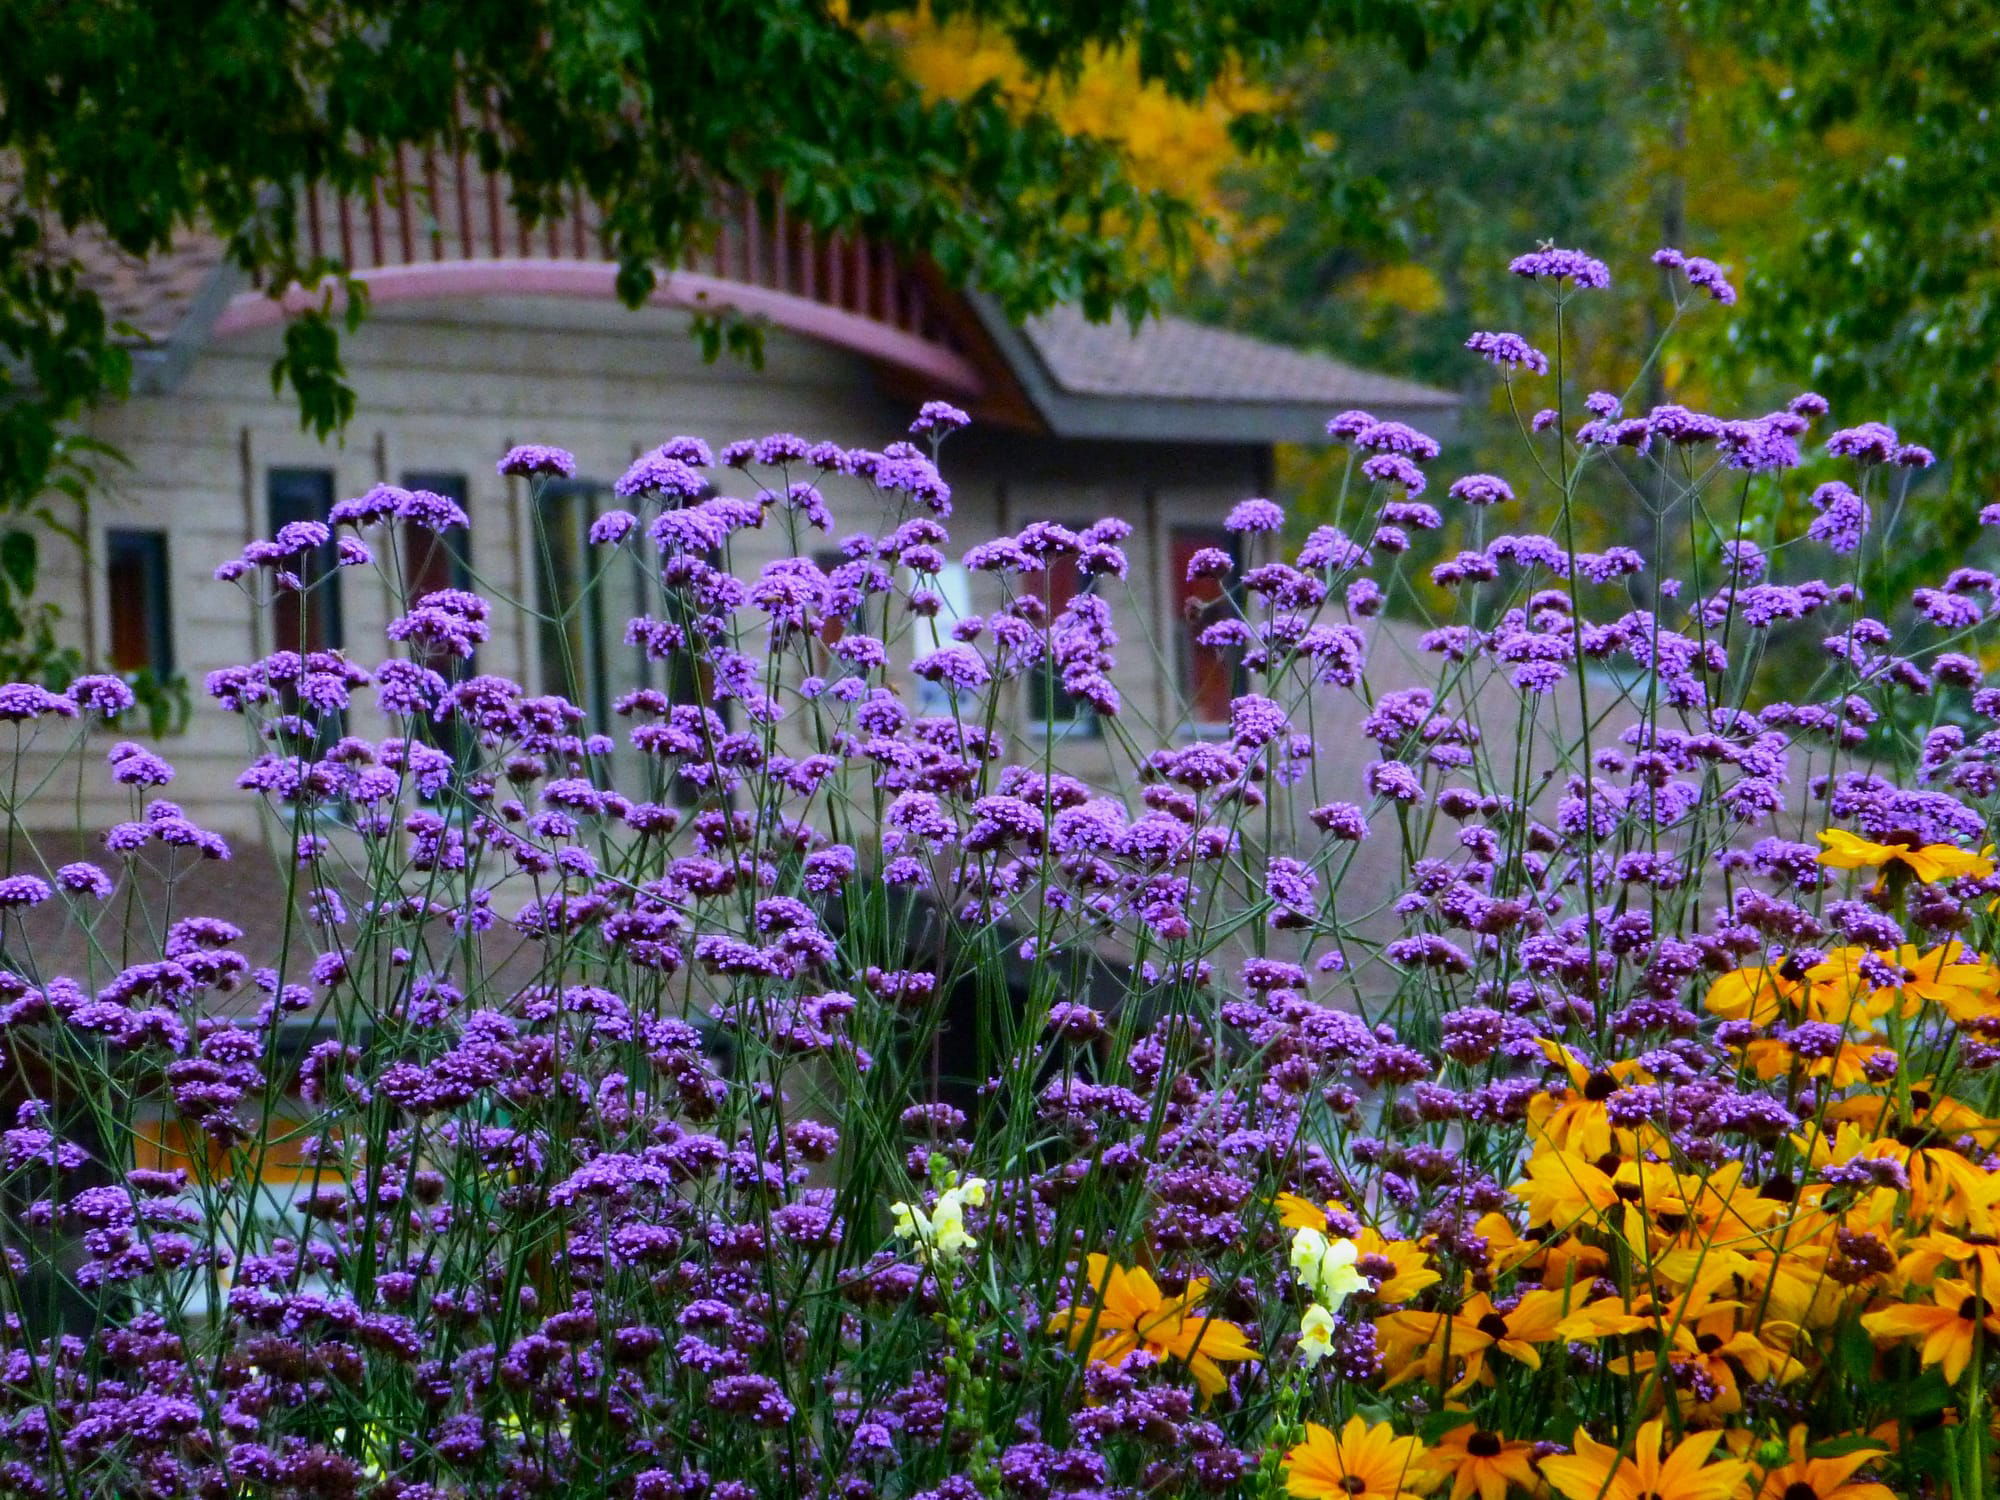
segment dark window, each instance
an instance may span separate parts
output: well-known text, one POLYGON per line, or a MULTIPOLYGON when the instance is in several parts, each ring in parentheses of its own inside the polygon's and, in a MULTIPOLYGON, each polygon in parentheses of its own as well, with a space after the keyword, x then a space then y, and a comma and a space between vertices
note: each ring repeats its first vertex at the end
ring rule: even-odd
MULTIPOLYGON (((659 687, 672 705, 702 707, 713 712, 727 731, 734 727, 733 701, 717 700, 714 663, 707 650, 674 649, 658 661, 659 687)), ((646 585, 649 612, 662 621, 686 629, 700 611, 682 586, 663 586, 650 578, 646 585)), ((674 804, 684 807, 697 806, 704 795, 704 785, 677 774, 666 791, 674 804)), ((830 674, 833 661, 823 644, 812 646, 816 670, 830 674)), ((829 624, 822 636, 824 643, 838 639, 841 627, 829 624)), ((720 552, 710 552, 705 559, 710 566, 720 568, 724 562, 720 552)), ((822 571, 829 571, 829 556, 822 552, 813 558, 822 571)), ((651 665, 641 664, 638 670, 648 672, 651 665)))
MULTIPOLYGON (((1066 693, 1054 664, 1044 660, 1024 677, 1026 723, 1043 733, 1076 738, 1094 738, 1102 734, 1096 711, 1088 701, 1066 693)), ((1026 575, 1023 586, 1047 608, 1047 623, 1052 624, 1069 602, 1078 595, 1090 591, 1094 580, 1083 577, 1074 554, 1047 557, 1041 573, 1026 575)))
MULTIPOLYGON (((410 601, 447 588, 471 590, 469 538, 466 527, 454 526, 441 533, 407 524, 401 527, 400 546, 404 585, 410 601)), ((465 508, 467 504, 467 481, 464 473, 437 471, 410 471, 401 476, 401 487, 412 491, 423 490, 438 494, 465 508)))
POLYGON ((535 499, 537 602, 541 690, 587 708, 598 721, 608 714, 609 645, 605 633, 604 589, 590 587, 594 560, 588 533, 604 494, 601 486, 587 481, 545 481, 535 499))
MULTIPOLYGON (((424 596, 448 589, 471 590, 469 535, 465 527, 455 525, 441 532, 404 522, 398 529, 400 581, 406 602, 412 605, 424 596)), ((414 471, 403 474, 401 484, 404 489, 430 491, 465 507, 467 483, 463 473, 435 471, 414 471)), ((446 651, 423 650, 416 653, 417 658, 452 681, 469 675, 470 662, 446 651)))
POLYGON ((1240 561, 1233 537, 1219 527, 1174 527, 1170 534, 1170 583, 1174 614, 1169 626, 1173 644, 1175 679, 1182 713, 1197 731, 1227 725, 1231 700, 1243 691, 1243 676, 1237 656, 1226 650, 1200 644, 1198 637, 1209 625, 1234 616, 1232 603, 1240 561), (1225 578, 1187 576, 1190 562, 1204 548, 1218 548, 1231 556, 1231 573, 1225 578))
MULTIPOLYGON (((330 538, 326 545, 299 559, 296 568, 304 590, 279 592, 272 610, 275 649, 307 652, 336 649, 342 644, 338 573, 334 546, 330 538)), ((268 519, 273 537, 284 525, 304 521, 325 521, 333 505, 334 477, 330 469, 272 469, 267 476, 268 519)))
POLYGON ((106 531, 105 542, 110 664, 117 672, 150 672, 159 678, 170 677, 175 669, 169 584, 168 543, 165 531, 117 528, 106 531))
MULTIPOLYGON (((454 525, 441 532, 405 522, 397 528, 399 583, 406 605, 445 589, 472 590, 468 528, 454 525)), ((405 490, 433 492, 467 508, 467 477, 461 472, 419 470, 403 472, 399 483, 405 490)), ((412 642, 411 657, 452 683, 462 682, 474 673, 473 659, 459 656, 449 650, 412 642)), ((447 731, 432 725, 442 747, 447 748, 462 765, 471 766, 481 757, 477 734, 469 723, 454 716, 447 731)))

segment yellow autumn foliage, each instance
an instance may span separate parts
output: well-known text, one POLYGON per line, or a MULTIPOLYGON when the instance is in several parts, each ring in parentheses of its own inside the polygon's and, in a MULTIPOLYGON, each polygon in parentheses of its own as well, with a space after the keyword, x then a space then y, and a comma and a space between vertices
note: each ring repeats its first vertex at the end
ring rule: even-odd
POLYGON ((1380 265, 1357 272, 1346 281, 1346 290, 1372 306, 1414 315, 1423 315, 1438 312, 1447 304, 1445 290, 1437 274, 1427 267, 1412 261, 1380 265))
POLYGON ((994 82, 1024 109, 1041 109, 1069 132, 1115 142, 1125 153, 1132 181, 1142 189, 1168 191, 1194 207, 1209 224, 1209 233, 1196 248, 1205 253, 1217 249, 1223 237, 1243 238, 1244 225, 1233 212, 1226 186, 1227 173, 1242 160, 1229 135, 1229 121, 1238 113, 1269 108, 1277 96, 1238 77, 1225 80, 1198 102, 1176 99, 1160 84, 1143 82, 1136 57, 1127 49, 1094 49, 1073 78, 1035 78, 1002 34, 962 18, 940 23, 926 11, 884 24, 883 31, 899 52, 905 70, 926 90, 945 98, 963 98, 994 82))

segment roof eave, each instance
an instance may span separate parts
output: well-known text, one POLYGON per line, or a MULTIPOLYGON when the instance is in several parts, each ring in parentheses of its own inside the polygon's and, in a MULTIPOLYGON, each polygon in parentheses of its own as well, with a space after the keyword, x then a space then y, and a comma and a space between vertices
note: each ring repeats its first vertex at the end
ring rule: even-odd
MULTIPOLYGON (((1063 438, 1223 444, 1323 443, 1331 410, 1322 402, 1222 400, 1077 394, 1059 387, 1024 331, 986 293, 968 292, 964 296, 1051 434, 1063 438)), ((1444 440, 1455 435, 1459 401, 1441 392, 1433 402, 1370 402, 1370 409, 1377 417, 1416 425, 1444 440)))
POLYGON ((216 325, 234 297, 249 286, 249 277, 225 258, 211 270, 176 326, 164 337, 132 350, 134 394, 161 395, 172 393, 182 382, 197 356, 208 343, 216 325))
MULTIPOLYGON (((1154 397, 1109 397, 1059 393, 1037 403, 1051 432, 1063 438, 1225 444, 1325 443, 1329 407, 1319 402, 1262 402, 1154 397)), ((1456 404, 1390 406, 1376 401, 1369 408, 1377 418, 1405 422, 1443 440, 1456 436, 1456 404)))

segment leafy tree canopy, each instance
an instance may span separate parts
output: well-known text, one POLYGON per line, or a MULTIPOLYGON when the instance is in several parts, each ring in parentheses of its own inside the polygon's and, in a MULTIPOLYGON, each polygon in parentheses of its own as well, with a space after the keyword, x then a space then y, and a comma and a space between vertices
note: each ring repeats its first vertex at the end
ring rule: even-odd
MULTIPOLYGON (((0 0, 0 346, 0 516, 23 517, 63 490, 83 495, 96 454, 67 434, 82 407, 126 388, 130 365, 64 244, 84 232, 144 258, 196 229, 225 236, 228 257, 272 291, 340 276, 343 267, 308 253, 299 230, 307 189, 367 190, 404 146, 464 147, 510 179, 517 209, 550 217, 578 190, 598 205, 624 296, 635 302, 706 233, 721 189, 765 191, 814 228, 860 234, 928 257, 955 283, 977 282, 1017 315, 1073 300, 1097 318, 1151 311, 1188 246, 1197 211, 1171 186, 1135 184, 1119 142, 1069 126, 1020 84, 1074 75, 1107 48, 1130 54, 1142 82, 1192 102, 1245 67, 1268 68, 1294 48, 1335 38, 1376 37, 1411 61, 1529 30, 1539 9, 1529 0, 1167 0, 934 0, 940 24, 986 26, 1012 43, 1022 71, 958 93, 923 89, 899 65, 892 24, 922 9, 920 0, 512 0, 0 0)), ((305 423, 324 436, 352 412, 331 301, 292 325, 275 378, 295 389, 305 423)), ((0 574, 0 655, 17 665, 48 646, 46 620, 26 605, 35 570, 17 547, 0 574)), ((1282 135, 1268 120, 1242 119, 1240 135, 1282 135)))
MULTIPOLYGON (((1590 249, 1619 270, 1567 353, 1572 371, 1641 405, 1668 400, 1747 416, 1808 387, 1829 397, 1837 424, 1886 420, 1942 457, 1914 494, 1889 592, 1938 577, 1973 544, 1978 510, 2000 483, 2000 261, 1992 228, 2000 171, 1992 82, 2000 76, 2000 9, 1990 0, 1957 0, 1918 11, 1881 5, 1606 4, 1572 8, 1524 46, 1468 69, 1409 70, 1394 49, 1375 42, 1307 50, 1266 83, 1290 97, 1307 151, 1274 170, 1252 161, 1235 172, 1247 253, 1225 272, 1196 278, 1185 297, 1194 312, 1466 390, 1465 462, 1477 468, 1512 439, 1514 419, 1488 369, 1461 345, 1469 328, 1547 330, 1529 287, 1506 273, 1508 258, 1546 238, 1590 249), (1663 243, 1722 261, 1743 294, 1735 307, 1696 306, 1666 360, 1649 363, 1669 302, 1645 257, 1663 243)), ((1609 541, 1645 510, 1646 497, 1608 488, 1589 513, 1609 541)), ((1334 479, 1310 453, 1286 471, 1308 496, 1334 479)))

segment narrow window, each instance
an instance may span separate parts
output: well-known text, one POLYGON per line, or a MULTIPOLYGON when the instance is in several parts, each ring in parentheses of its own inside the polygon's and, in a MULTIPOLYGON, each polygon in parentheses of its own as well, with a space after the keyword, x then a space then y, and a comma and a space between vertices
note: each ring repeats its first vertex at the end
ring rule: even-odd
MULTIPOLYGON (((934 615, 917 618, 910 635, 912 658, 921 657, 952 643, 952 626, 972 615, 970 574, 962 564, 947 562, 940 573, 925 579, 925 586, 940 599, 941 605, 934 615)), ((954 696, 944 684, 918 678, 914 684, 915 708, 920 715, 946 717, 954 712, 954 696)), ((966 707, 962 702, 958 710, 963 713, 966 707)))
MULTIPOLYGON (((1071 695, 1062 688, 1060 670, 1054 662, 1045 659, 1024 676, 1024 719, 1032 732, 1068 738, 1098 738, 1102 732, 1095 709, 1088 701, 1071 695)), ((1082 577, 1075 554, 1047 557, 1043 571, 1024 576, 1024 588, 1041 602, 1046 611, 1044 626, 1051 625, 1076 596, 1089 591, 1094 581, 1082 577)))
POLYGON ((605 633, 604 589, 592 587, 593 551, 587 535, 605 492, 596 482, 580 481, 546 481, 538 493, 536 522, 538 638, 541 692, 562 696, 593 714, 593 727, 602 728, 608 712, 609 643, 605 633))
MULTIPOLYGON (((272 610, 275 649, 308 652, 337 649, 342 643, 338 572, 331 538, 326 545, 298 559, 294 567, 304 589, 279 592, 272 610)), ((271 469, 267 476, 268 519, 273 536, 285 525, 305 521, 325 522, 333 504, 334 476, 330 469, 271 469)))
POLYGON ((174 674, 174 662, 167 532, 156 530, 116 528, 106 531, 105 543, 110 665, 120 673, 148 672, 162 680, 174 674))
POLYGON ((1233 616, 1232 602, 1240 560, 1231 534, 1216 527, 1174 527, 1170 533, 1170 585, 1175 617, 1168 623, 1174 658, 1175 683, 1183 716, 1198 735, 1227 727, 1231 700, 1243 691, 1242 673, 1236 657, 1224 649, 1203 645, 1198 638, 1208 626, 1233 616), (1189 580, 1188 569, 1197 553, 1210 548, 1225 552, 1231 559, 1231 572, 1225 577, 1204 576, 1189 580))
MULTIPOLYGON (((468 528, 454 525, 441 532, 406 522, 397 527, 395 566, 401 571, 398 580, 405 606, 413 606, 420 598, 448 589, 472 591, 468 528)), ((468 479, 462 472, 415 470, 402 473, 399 483, 405 490, 433 492, 467 508, 468 479)), ((411 659, 436 672, 449 683, 460 683, 475 674, 474 661, 433 644, 411 641, 411 659)), ((470 766, 482 758, 477 733, 467 721, 454 717, 446 730, 433 725, 431 731, 462 765, 470 766)))
MULTIPOLYGON (((441 533, 406 524, 401 529, 400 545, 404 584, 410 600, 448 588, 467 590, 471 588, 469 537, 465 527, 454 526, 441 533)), ((429 491, 451 500, 464 509, 467 505, 467 478, 462 472, 412 471, 401 475, 403 489, 429 491)))
MULTIPOLYGON (((829 647, 837 643, 849 628, 858 630, 862 628, 862 609, 858 606, 846 614, 829 613, 819 631, 819 639, 823 645, 829 647)), ((837 549, 823 548, 814 551, 810 557, 814 565, 830 578, 851 561, 846 554, 837 549)))
MULTIPOLYGON (((413 604, 424 596, 448 589, 471 590, 469 535, 465 527, 455 525, 442 532, 404 522, 399 528, 398 544, 401 584, 407 604, 413 604)), ((400 478, 403 489, 431 491, 466 507, 467 482, 464 473, 436 471, 410 471, 400 478)), ((454 682, 470 674, 470 662, 445 651, 423 648, 415 658, 454 682)))

